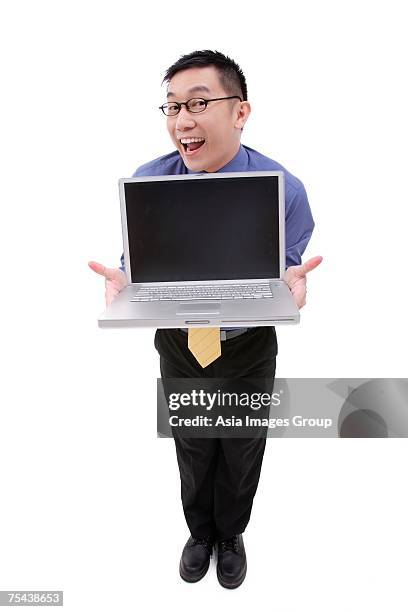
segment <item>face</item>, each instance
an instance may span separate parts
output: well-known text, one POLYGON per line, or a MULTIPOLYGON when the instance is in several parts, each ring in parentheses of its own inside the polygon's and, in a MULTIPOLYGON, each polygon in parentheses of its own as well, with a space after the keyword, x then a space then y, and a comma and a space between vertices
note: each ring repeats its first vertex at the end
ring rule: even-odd
MULTIPOLYGON (((192 113, 183 105, 177 116, 167 116, 167 128, 174 144, 182 157, 185 164, 191 171, 198 172, 202 171, 215 172, 224 166, 235 156, 238 151, 240 143, 241 129, 245 123, 250 113, 250 106, 248 102, 241 102, 237 99, 209 102, 206 109, 200 113, 192 113), (203 138, 204 142, 198 147, 198 142, 189 146, 181 141, 189 138, 203 138)), ((189 98, 200 97, 206 99, 218 98, 231 95, 223 89, 216 68, 212 66, 200 68, 191 68, 178 72, 171 80, 168 85, 168 101, 179 102, 186 102, 189 98)))

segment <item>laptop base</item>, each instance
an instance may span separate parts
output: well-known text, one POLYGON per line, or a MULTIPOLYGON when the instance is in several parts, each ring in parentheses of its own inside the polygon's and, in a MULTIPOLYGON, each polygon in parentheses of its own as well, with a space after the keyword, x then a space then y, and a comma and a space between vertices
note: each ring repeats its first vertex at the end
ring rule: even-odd
POLYGON ((184 301, 169 301, 137 302, 131 301, 136 291, 135 286, 130 285, 121 291, 112 303, 98 319, 98 325, 102 328, 130 328, 141 327, 162 328, 211 327, 248 327, 269 326, 299 323, 300 317, 299 312, 289 288, 284 281, 270 280, 273 298, 223 300, 211 299, 184 301))

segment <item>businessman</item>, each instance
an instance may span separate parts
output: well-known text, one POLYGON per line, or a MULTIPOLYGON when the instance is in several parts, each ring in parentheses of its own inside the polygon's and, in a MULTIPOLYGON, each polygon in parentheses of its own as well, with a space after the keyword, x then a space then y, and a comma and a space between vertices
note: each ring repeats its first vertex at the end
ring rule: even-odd
MULTIPOLYGON (((133 176, 146 176, 237 171, 282 170, 285 175, 286 260, 285 279, 299 308, 304 306, 306 298, 306 274, 320 264, 322 257, 315 257, 302 264, 301 257, 313 232, 314 224, 304 185, 280 164, 249 147, 241 144, 242 131, 251 112, 245 76, 237 63, 220 52, 205 50, 185 55, 167 69, 163 80, 167 85, 167 100, 157 110, 166 116, 168 132, 176 150, 138 168, 133 176)), ((235 588, 241 585, 246 576, 247 562, 242 535, 249 521, 253 502, 259 480, 266 439, 262 438, 174 439, 180 474, 182 506, 190 534, 182 552, 179 568, 180 576, 188 582, 196 582, 206 575, 213 549, 217 549, 217 576, 221 586, 235 588)), ((155 336, 155 346, 160 356, 161 378, 274 378, 278 348, 275 327, 248 328, 223 328, 221 338, 217 329, 213 328, 214 342, 220 341, 221 351, 204 366, 198 361, 188 329, 157 329, 155 336)), ((91 269, 105 277, 106 299, 108 305, 127 284, 122 254, 120 269, 108 268, 97 262, 88 262, 91 269)))

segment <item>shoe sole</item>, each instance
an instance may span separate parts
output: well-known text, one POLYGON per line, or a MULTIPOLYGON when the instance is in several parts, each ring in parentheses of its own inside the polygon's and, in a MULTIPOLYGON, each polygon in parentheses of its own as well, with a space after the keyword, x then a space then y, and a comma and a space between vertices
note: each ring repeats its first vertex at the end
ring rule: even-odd
POLYGON ((183 570, 181 562, 180 563, 179 567, 179 571, 181 578, 185 581, 189 583, 193 583, 197 582, 203 578, 206 574, 208 570, 210 564, 210 560, 208 560, 208 562, 199 576, 192 576, 183 570))
POLYGON ((240 578, 235 582, 233 583, 225 581, 221 575, 220 574, 218 566, 217 567, 217 577, 220 584, 225 588, 230 589, 234 589, 239 587, 245 579, 247 571, 247 564, 245 563, 244 571, 240 578))

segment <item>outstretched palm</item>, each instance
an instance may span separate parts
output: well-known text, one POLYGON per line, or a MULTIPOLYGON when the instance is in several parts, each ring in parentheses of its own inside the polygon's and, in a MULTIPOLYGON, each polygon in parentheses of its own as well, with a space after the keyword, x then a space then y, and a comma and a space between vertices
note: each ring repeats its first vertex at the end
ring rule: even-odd
POLYGON ((119 268, 109 268, 98 262, 91 261, 87 263, 93 271, 105 277, 105 300, 107 305, 111 304, 112 302, 121 290, 128 285, 128 282, 125 274, 119 268))
POLYGON ((287 269, 284 276, 285 281, 289 287, 292 294, 299 309, 305 305, 306 301, 306 275, 320 264, 323 258, 320 256, 315 256, 304 263, 300 265, 292 266, 287 269))

